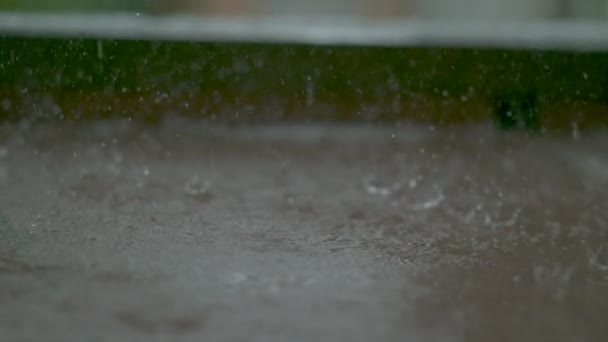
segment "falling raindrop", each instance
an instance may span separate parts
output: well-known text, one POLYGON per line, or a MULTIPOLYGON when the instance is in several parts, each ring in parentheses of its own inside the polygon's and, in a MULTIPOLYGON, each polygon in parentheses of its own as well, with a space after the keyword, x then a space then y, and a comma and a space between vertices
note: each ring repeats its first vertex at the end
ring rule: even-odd
POLYGON ((580 140, 581 137, 580 132, 578 125, 578 123, 574 122, 570 125, 572 125, 572 136, 573 140, 577 140, 576 141, 580 140))
POLYGON ((315 88, 311 76, 307 76, 306 79, 307 79, 306 86, 306 105, 309 106, 313 105, 315 101, 315 88))
POLYGON ((101 40, 98 40, 97 43, 97 55, 98 59, 102 59, 104 58, 103 43, 101 40))

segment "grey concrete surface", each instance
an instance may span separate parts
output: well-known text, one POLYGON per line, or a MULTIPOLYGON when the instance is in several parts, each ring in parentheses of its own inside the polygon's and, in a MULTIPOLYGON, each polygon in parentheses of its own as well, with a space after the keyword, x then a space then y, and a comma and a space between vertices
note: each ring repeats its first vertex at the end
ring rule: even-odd
POLYGON ((606 132, 530 136, 519 133, 501 133, 485 125, 444 127, 409 125, 399 127, 343 126, 286 126, 210 127, 201 122, 170 120, 151 128, 127 122, 107 122, 28 125, 3 124, 0 129, 0 341, 570 341, 605 341, 608 337, 608 157, 606 132))

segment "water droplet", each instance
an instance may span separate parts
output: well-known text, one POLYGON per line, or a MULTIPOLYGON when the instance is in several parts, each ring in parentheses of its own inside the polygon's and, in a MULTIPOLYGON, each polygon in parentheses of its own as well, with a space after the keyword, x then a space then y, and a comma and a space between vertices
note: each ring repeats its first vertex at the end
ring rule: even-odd
POLYGON ((145 167, 147 168, 144 168, 143 172, 144 176, 149 176, 150 174, 150 172, 149 168, 145 167))
POLYGON ((488 214, 486 214, 484 220, 484 224, 487 225, 491 225, 492 223, 492 219, 490 215, 488 214))
POLYGON ((390 189, 373 184, 367 184, 366 187, 367 192, 372 195, 376 195, 387 196, 391 194, 390 189))
POLYGON ((210 191, 211 185, 209 181, 204 181, 199 178, 199 176, 194 176, 186 182, 184 186, 184 190, 188 195, 193 196, 200 196, 205 195, 210 191))
POLYGON ((598 249, 591 253, 590 261, 591 265, 600 270, 608 273, 608 242, 603 242, 598 249))
POLYGON ((589 79, 588 78, 588 74, 585 72, 583 72, 582 75, 585 80, 589 79))
POLYGON ((315 88, 314 84, 311 79, 309 75, 307 78, 306 93, 306 105, 309 106, 313 105, 315 101, 315 88))
POLYGON ((155 103, 160 103, 165 100, 169 98, 169 97, 168 93, 159 91, 159 92, 156 93, 155 103))
POLYGON ((439 193, 436 197, 421 203, 414 205, 414 209, 417 210, 426 210, 435 208, 439 206, 445 199, 444 195, 439 193))
POLYGON ((519 275, 515 275, 513 278, 513 282, 516 284, 520 283, 521 280, 521 276, 519 275))
POLYGON ((398 183, 393 185, 382 184, 382 183, 375 180, 370 180, 365 183, 364 186, 367 193, 371 195, 382 196, 388 196, 402 188, 402 184, 398 183))
POLYGON ((0 159, 6 158, 8 155, 8 148, 3 146, 0 146, 0 159))
POLYGON ((573 140, 577 140, 576 141, 580 140, 580 131, 577 123, 575 122, 573 122, 572 125, 572 136, 573 140))
POLYGON ((97 55, 98 59, 103 59, 104 57, 103 42, 100 40, 98 40, 97 43, 97 55))

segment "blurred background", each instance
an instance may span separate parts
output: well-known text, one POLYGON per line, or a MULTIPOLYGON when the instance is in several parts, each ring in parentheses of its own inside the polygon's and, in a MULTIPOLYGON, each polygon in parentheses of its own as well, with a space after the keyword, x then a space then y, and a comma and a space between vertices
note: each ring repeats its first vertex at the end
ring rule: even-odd
POLYGON ((608 341, 608 100, 608 0, 0 0, 0 341, 8 341, 392 341, 565 341, 608 341), (264 38, 258 30, 266 25, 279 34, 264 38), (311 32, 312 40, 302 39, 300 30, 311 32))
MULTIPOLYGON (((361 18, 360 23, 379 22, 393 31, 393 21, 428 20, 444 25, 446 46, 376 47, 370 37, 369 46, 331 46, 287 44, 279 40, 260 45, 248 40, 237 43, 219 40, 200 42, 185 41, 169 42, 160 38, 131 41, 118 39, 51 39, 43 32, 33 39, 0 35, 0 59, 7 62, 0 66, 0 93, 5 99, 0 109, 0 119, 28 117, 35 111, 40 117, 91 118, 126 116, 154 121, 169 113, 200 117, 259 120, 263 118, 393 121, 414 117, 441 123, 466 122, 491 119, 498 115, 501 127, 522 126, 535 129, 555 125, 570 129, 574 120, 576 127, 606 125, 608 121, 603 113, 608 100, 608 54, 594 45, 605 37, 597 29, 608 14, 608 0, 309 0, 5 0, 0 2, 0 10, 9 12, 86 13, 124 13, 145 16, 221 17, 226 18, 296 16, 307 18, 361 18), (520 23, 534 23, 523 35, 535 37, 535 22, 553 23, 543 31, 563 38, 563 33, 573 34, 576 39, 566 40, 536 38, 517 49, 486 41, 472 46, 453 46, 449 22, 484 21, 488 23, 507 22, 512 28, 520 23), (592 23, 583 30, 556 29, 561 23, 592 23), (589 38, 586 47, 593 51, 580 51, 576 38, 589 38), (560 42, 565 51, 544 49, 549 42, 560 42)), ((495 29, 493 37, 500 38, 504 32, 495 29)), ((78 24, 87 27, 87 20, 78 24)))
POLYGON ((523 20, 572 18, 587 19, 604 19, 608 13, 608 1, 604 0, 428 0, 335 0, 331 1, 315 0, 310 1, 292 0, 126 0, 55 0, 51 1, 39 0, 5 0, 0 3, 0 10, 39 11, 134 11, 157 14, 182 13, 205 16, 226 15, 234 16, 271 15, 327 15, 373 17, 405 17, 496 20, 523 20))

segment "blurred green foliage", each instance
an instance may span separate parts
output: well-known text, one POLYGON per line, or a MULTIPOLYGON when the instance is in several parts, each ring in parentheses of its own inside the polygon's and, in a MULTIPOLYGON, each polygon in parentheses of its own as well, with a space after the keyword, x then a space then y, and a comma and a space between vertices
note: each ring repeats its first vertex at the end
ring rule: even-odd
MULTIPOLYGON (((137 99, 164 110, 201 109, 199 113, 219 112, 221 106, 255 104, 273 99, 290 106, 305 106, 312 96, 316 102, 337 104, 346 106, 387 105, 394 101, 423 94, 435 99, 452 98, 484 97, 496 104, 496 110, 523 116, 504 120, 504 125, 535 125, 535 120, 527 110, 535 111, 538 104, 579 100, 608 101, 608 53, 588 53, 518 50, 415 48, 339 47, 320 46, 137 41, 77 39, 25 39, 0 37, 0 95, 22 98, 28 94, 50 93, 65 107, 76 96, 90 96, 101 99, 98 106, 105 106, 109 101, 117 105, 69 112, 78 117, 117 115, 118 107, 126 113, 137 107, 137 99)), ((356 119, 357 111, 345 111, 338 119, 356 119)), ((400 110, 393 110, 383 115, 388 119, 400 118, 400 110)))

